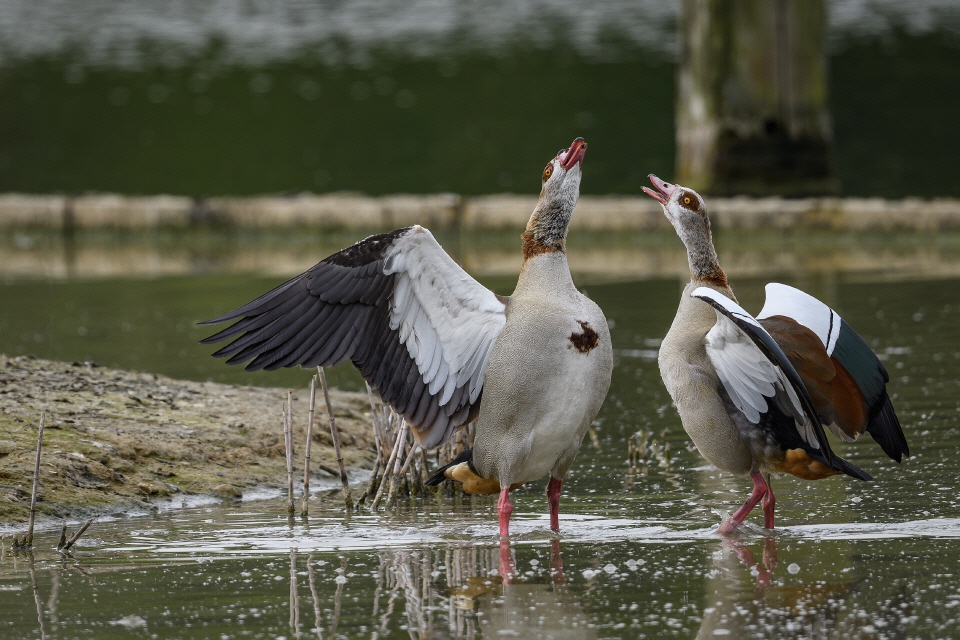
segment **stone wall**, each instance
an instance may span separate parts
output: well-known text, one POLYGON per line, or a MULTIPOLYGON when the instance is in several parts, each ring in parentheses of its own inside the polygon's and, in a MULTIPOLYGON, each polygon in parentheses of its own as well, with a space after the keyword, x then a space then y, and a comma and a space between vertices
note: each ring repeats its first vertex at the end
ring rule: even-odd
MULTIPOLYGON (((368 196, 350 193, 338 193, 322 195, 302 194, 287 196, 227 197, 204 199, 165 195, 149 196, 126 196, 111 194, 93 194, 80 196, 0 194, 0 229, 40 228, 54 230, 81 229, 117 229, 138 230, 208 226, 240 228, 390 229, 419 223, 432 229, 499 230, 522 229, 535 205, 536 197, 509 195, 462 197, 455 194, 368 196)), ((948 199, 923 200, 919 199, 891 200, 829 197, 794 199, 777 198, 709 198, 708 207, 716 229, 777 229, 806 228, 863 231, 913 230, 930 232, 960 229, 960 200, 948 199)), ((572 225, 573 230, 615 231, 668 229, 668 224, 658 204, 645 196, 581 196, 572 225)))

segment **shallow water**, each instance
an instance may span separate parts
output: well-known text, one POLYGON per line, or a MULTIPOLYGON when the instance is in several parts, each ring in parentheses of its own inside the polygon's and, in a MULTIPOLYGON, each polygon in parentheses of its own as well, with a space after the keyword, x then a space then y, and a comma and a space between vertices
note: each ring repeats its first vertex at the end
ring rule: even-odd
MULTIPOLYGON (((42 532, 33 558, 6 553, 0 561, 0 638, 414 637, 699 638, 938 638, 958 636, 956 608, 960 603, 960 508, 957 451, 960 377, 960 282, 955 275, 919 276, 901 263, 867 274, 841 262, 811 264, 801 244, 786 244, 769 264, 778 279, 804 288, 834 307, 880 354, 891 374, 890 390, 914 456, 900 465, 886 459, 870 439, 835 449, 877 478, 871 484, 840 476, 815 483, 777 478, 777 535, 764 536, 755 513, 739 540, 722 540, 714 533, 718 523, 749 494, 749 482, 707 467, 687 441, 657 372, 656 349, 672 318, 683 282, 661 276, 627 283, 587 277, 587 290, 610 317, 617 362, 610 394, 564 486, 559 538, 549 532, 543 482, 516 492, 511 549, 518 576, 502 585, 493 499, 435 496, 388 512, 344 514, 335 495, 316 498, 309 520, 287 521, 280 500, 180 508, 171 503, 158 515, 136 518, 103 517, 91 528, 72 558, 61 560, 53 550, 57 531, 42 532), (648 460, 631 471, 626 460, 626 441, 636 432, 646 433, 648 460)), ((209 349, 197 346, 192 321, 239 303, 281 279, 218 274, 153 280, 27 281, 14 278, 0 289, 0 308, 16 309, 54 339, 85 317, 86 340, 34 341, 37 353, 75 360, 91 356, 144 369, 154 362, 207 362, 209 349)), ((746 309, 759 310, 766 278, 740 276, 730 267, 732 285, 746 309)), ((0 349, 8 351, 20 344, 10 311, 0 313, 0 349)), ((283 376, 255 376, 261 384, 306 384, 307 373, 288 370, 283 376)), ((354 374, 342 369, 337 378, 345 387, 357 383, 354 374)), ((509 281, 488 280, 497 290, 510 292, 509 281)), ((638 260, 649 259, 656 250, 638 249, 638 260)))

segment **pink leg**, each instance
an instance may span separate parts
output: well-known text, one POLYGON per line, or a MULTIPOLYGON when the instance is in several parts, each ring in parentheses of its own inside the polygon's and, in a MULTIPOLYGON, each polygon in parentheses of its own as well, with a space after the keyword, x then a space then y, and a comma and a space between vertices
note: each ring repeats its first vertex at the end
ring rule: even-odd
POLYGON ((767 482, 767 490, 762 500, 762 507, 764 515, 764 527, 768 529, 774 529, 774 512, 776 500, 773 490, 768 481, 767 482))
POLYGON ((509 487, 502 490, 497 504, 499 516, 500 537, 505 538, 509 537, 509 522, 513 510, 513 506, 509 498, 509 487))
POLYGON ((728 534, 732 532, 736 529, 737 525, 743 522, 745 518, 761 500, 770 488, 762 474, 758 473, 751 473, 750 476, 754 486, 752 493, 745 503, 722 525, 719 531, 722 534, 728 534))
POLYGON ((546 490, 550 512, 550 526, 553 531, 559 531, 559 511, 560 493, 562 484, 562 480, 551 477, 546 490))
POLYGON ((503 584, 510 584, 512 576, 516 573, 516 569, 514 560, 511 549, 509 540, 503 538, 500 542, 500 550, 499 571, 503 584))

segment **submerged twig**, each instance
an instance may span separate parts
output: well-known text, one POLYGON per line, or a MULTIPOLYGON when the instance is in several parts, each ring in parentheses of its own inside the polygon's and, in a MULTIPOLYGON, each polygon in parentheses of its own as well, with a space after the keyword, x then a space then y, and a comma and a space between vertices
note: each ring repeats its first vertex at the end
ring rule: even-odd
POLYGON ((345 505, 348 510, 352 508, 349 485, 341 451, 339 431, 336 426, 334 414, 330 400, 328 387, 324 372, 322 367, 318 367, 318 373, 329 417, 331 432, 331 436, 335 454, 338 464, 341 482, 343 489, 343 497, 345 505))
POLYGON ((30 512, 28 528, 26 536, 23 541, 23 547, 32 547, 35 521, 36 505, 38 490, 43 434, 45 425, 45 412, 41 412, 33 481, 30 512))
POLYGON ((308 506, 310 474, 310 466, 312 435, 312 431, 315 414, 316 386, 317 380, 316 375, 311 377, 308 417, 306 436, 303 493, 301 507, 301 516, 308 516, 308 506))
POLYGON ((77 541, 87 529, 93 523, 95 519, 91 518, 83 524, 81 528, 66 542, 61 551, 68 551, 77 541))

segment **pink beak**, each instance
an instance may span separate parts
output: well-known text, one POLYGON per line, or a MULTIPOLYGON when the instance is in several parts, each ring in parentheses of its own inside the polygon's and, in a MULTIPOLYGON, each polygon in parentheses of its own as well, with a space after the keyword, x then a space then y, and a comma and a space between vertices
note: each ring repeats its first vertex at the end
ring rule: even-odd
POLYGON ((647 187, 641 187, 645 193, 659 202, 664 206, 667 201, 678 188, 675 184, 666 183, 653 174, 649 174, 649 179, 656 189, 656 191, 647 187))
POLYGON ((581 137, 577 137, 573 142, 568 150, 562 155, 560 162, 565 171, 573 167, 577 163, 582 163, 587 147, 587 143, 581 137))

